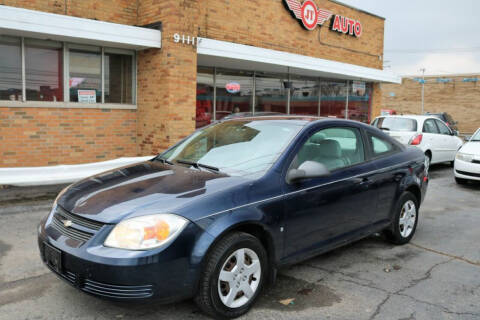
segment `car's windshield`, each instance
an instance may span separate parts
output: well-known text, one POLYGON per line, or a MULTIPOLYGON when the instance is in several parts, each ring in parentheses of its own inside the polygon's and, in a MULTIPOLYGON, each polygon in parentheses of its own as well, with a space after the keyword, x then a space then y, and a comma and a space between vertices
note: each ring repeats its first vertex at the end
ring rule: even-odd
POLYGON ((471 137, 470 141, 478 141, 476 142, 480 141, 480 129, 471 137))
POLYGON ((392 117, 387 117, 383 118, 379 118, 374 122, 374 126, 381 129, 386 129, 390 131, 417 131, 417 121, 413 119, 408 118, 392 117))
POLYGON ((279 121, 236 120, 223 122, 197 131, 178 145, 162 154, 161 158, 171 162, 188 163, 196 163, 218 168, 222 172, 235 176, 257 177, 263 175, 272 165, 290 142, 301 129, 303 125, 297 122, 279 121))

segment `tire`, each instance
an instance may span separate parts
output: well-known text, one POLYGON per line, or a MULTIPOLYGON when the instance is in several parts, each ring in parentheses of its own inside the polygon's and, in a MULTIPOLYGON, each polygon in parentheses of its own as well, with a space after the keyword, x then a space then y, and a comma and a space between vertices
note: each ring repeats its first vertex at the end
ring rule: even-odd
POLYGON ((425 155, 425 163, 424 161, 425 169, 425 173, 428 174, 430 169, 431 164, 432 156, 429 152, 426 152, 425 155))
POLYGON ((461 178, 455 177, 455 179, 456 183, 460 185, 464 185, 468 183, 468 180, 461 178))
POLYGON ((414 235, 418 222, 419 210, 419 200, 412 193, 407 191, 402 194, 399 199, 395 208, 395 212, 392 225, 389 229, 384 232, 388 240, 394 244, 401 245, 408 243, 414 235), (408 218, 408 213, 410 213, 410 217, 408 218))
POLYGON ((200 278, 198 292, 194 299, 199 308, 205 313, 217 319, 236 318, 248 312, 255 302, 262 290, 269 271, 267 253, 259 240, 255 237, 249 234, 241 232, 235 232, 227 235, 216 244, 214 246, 208 254, 200 278), (222 281, 220 278, 221 271, 230 277, 235 277, 228 281, 222 281), (238 262, 242 253, 244 258, 244 265, 238 262), (260 273, 257 272, 251 273, 254 269, 258 267, 257 262, 260 268, 260 273), (250 287, 249 297, 243 292, 250 287), (252 270, 249 270, 249 265, 252 270))

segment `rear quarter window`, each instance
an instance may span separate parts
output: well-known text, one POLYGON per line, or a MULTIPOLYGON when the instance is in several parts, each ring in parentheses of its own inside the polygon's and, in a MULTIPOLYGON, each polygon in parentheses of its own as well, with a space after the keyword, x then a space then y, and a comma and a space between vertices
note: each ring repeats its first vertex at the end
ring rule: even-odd
POLYGON ((374 126, 380 129, 386 129, 390 131, 396 131, 413 132, 417 131, 417 122, 415 119, 405 118, 391 118, 385 117, 387 118, 379 118, 374 122, 374 126))

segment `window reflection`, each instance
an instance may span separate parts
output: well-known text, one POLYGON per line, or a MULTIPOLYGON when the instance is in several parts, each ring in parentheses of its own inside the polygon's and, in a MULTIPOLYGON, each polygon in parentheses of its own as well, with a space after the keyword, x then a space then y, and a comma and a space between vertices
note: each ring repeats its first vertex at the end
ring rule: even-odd
POLYGON ((238 71, 223 71, 221 72, 217 72, 216 81, 216 92, 217 96, 216 101, 216 119, 219 120, 226 116, 234 113, 247 112, 251 112, 253 84, 253 73, 238 71))
POLYGON ((19 38, 4 36, 0 36, 0 100, 22 101, 22 83, 21 50, 21 42, 19 38))
POLYGON ((309 115, 316 116, 318 115, 319 97, 319 86, 318 81, 309 79, 292 79, 290 82, 291 89, 290 108, 290 114, 309 115))
POLYGON ((25 42, 25 64, 26 86, 26 96, 27 101, 63 101, 63 55, 62 44, 58 42, 27 39, 25 42))
POLYGON ((197 71, 197 89, 196 112, 196 129, 207 125, 211 123, 213 115, 214 93, 214 68, 205 68, 199 67, 197 71))
POLYGON ((332 81, 321 81, 321 100, 320 115, 326 117, 345 118, 346 102, 346 97, 347 89, 346 82, 332 81))
POLYGON ((352 81, 349 90, 349 97, 348 110, 349 119, 358 121, 366 123, 370 123, 370 108, 371 102, 372 84, 360 81, 352 81))
POLYGON ((105 103, 133 104, 133 98, 132 84, 133 76, 133 57, 130 55, 121 54, 105 53, 104 60, 105 65, 104 69, 105 73, 105 87, 104 85, 105 93, 105 103))
POLYGON ((288 85, 288 77, 281 77, 270 75, 260 75, 255 76, 255 89, 256 97, 255 112, 272 112, 287 113, 287 92, 286 88, 288 85))
POLYGON ((101 52, 89 52, 77 50, 70 50, 69 57, 70 57, 69 66, 69 70, 70 76, 69 80, 70 96, 70 101, 74 102, 95 103, 101 102, 101 52))

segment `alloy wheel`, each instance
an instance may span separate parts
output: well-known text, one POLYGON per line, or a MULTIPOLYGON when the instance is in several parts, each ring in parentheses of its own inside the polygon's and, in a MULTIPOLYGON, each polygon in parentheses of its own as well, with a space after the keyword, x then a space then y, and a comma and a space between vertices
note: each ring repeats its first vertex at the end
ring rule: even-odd
POLYGON ((408 200, 402 207, 400 215, 399 224, 399 226, 400 234, 405 238, 409 237, 412 232, 415 225, 416 220, 417 216, 417 212, 415 203, 412 200, 408 200))
POLYGON ((243 306, 253 298, 259 286, 261 274, 261 265, 259 257, 253 250, 246 248, 242 248, 235 251, 227 258, 220 271, 218 282, 218 292, 221 300, 224 305, 230 308, 238 308, 243 306))

